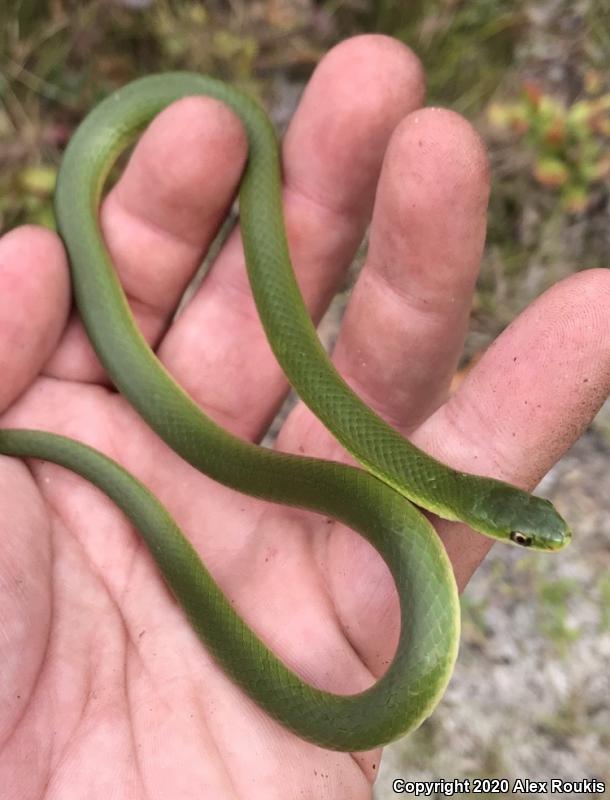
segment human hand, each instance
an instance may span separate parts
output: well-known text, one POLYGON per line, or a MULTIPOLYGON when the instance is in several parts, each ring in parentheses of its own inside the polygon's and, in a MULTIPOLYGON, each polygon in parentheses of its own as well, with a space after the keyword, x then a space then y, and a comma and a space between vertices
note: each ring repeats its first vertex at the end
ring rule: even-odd
MULTIPOLYGON (((579 434, 609 389, 610 340, 603 311, 610 289, 605 271, 582 273, 552 289, 511 326, 447 403, 447 391, 463 342, 484 233, 488 178, 485 152, 469 125, 449 111, 418 111, 424 88, 419 66, 408 50, 388 38, 370 36, 349 40, 329 53, 314 76, 284 142, 285 209, 294 263, 314 317, 318 320, 348 266, 375 204, 368 259, 350 304, 335 352, 337 366, 363 398, 416 442, 451 465, 531 487, 579 434)), ((0 784, 14 797, 200 797, 203 791, 216 798, 368 797, 380 754, 333 754, 301 741, 266 716, 215 667, 170 596, 138 536, 109 501, 77 477, 51 465, 1 459, 0 502, 5 522, 1 576, 0 784)), ((38 427, 78 438, 109 454, 144 481, 168 507, 240 613, 287 663, 307 679, 331 691, 358 691, 381 674, 392 653, 399 625, 394 592, 386 567, 354 533, 308 515, 244 498, 195 473, 154 436, 122 399, 109 390, 77 320, 68 319, 68 275, 61 243, 48 232, 26 227, 0 241, 0 297, 3 427, 38 427)), ((241 126, 224 107, 205 99, 183 101, 160 116, 140 143, 122 180, 104 203, 102 221, 106 239, 143 330, 175 377, 213 419, 243 438, 260 439, 287 388, 265 341, 249 294, 238 237, 234 234, 186 311, 173 323, 170 315, 231 201, 246 155, 241 126)), ((298 405, 280 433, 279 448, 340 459, 345 455, 307 410, 298 405)), ((490 544, 461 526, 439 525, 463 586, 490 544)))

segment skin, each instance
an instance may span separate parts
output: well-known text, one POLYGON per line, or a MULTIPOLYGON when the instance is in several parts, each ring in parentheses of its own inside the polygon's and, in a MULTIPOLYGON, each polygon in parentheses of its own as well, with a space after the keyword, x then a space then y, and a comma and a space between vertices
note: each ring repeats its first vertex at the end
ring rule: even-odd
MULTIPOLYGON (((548 291, 507 329, 448 401, 448 387, 461 350, 483 243, 489 176, 484 147, 467 122, 447 110, 422 110, 423 78, 419 63, 405 47, 382 36, 363 36, 344 42, 327 55, 313 77, 284 139, 285 210, 293 259, 313 314, 318 319, 341 280, 372 213, 369 258, 350 302, 335 351, 335 363, 361 396, 416 443, 456 468, 488 474, 530 489, 580 434, 610 390, 610 273, 600 270, 577 274, 548 291)), ((1 458, 0 511, 4 521, 0 571, 0 781, 7 798, 200 798, 369 798, 381 754, 333 754, 301 741, 265 716, 210 661, 165 589, 138 537, 108 500, 75 476, 51 465, 1 458)), ((237 608, 287 662, 309 680, 330 690, 358 690, 382 672, 393 650, 398 622, 393 588, 384 564, 352 531, 299 512, 259 503, 224 489, 182 463, 107 386, 77 320, 69 315, 69 283, 62 243, 49 232, 29 226, 0 239, 0 342, 2 426, 39 427, 81 439, 107 453, 144 481, 168 507, 237 608)), ((171 312, 231 202, 246 151, 240 125, 225 108, 205 98, 178 102, 152 124, 102 210, 103 230, 143 329, 172 373, 210 415, 229 430, 255 441, 262 437, 287 388, 262 334, 248 289, 238 235, 233 235, 184 314, 172 324, 171 312)), ((305 408, 297 406, 281 430, 279 448, 343 460, 346 456, 305 408)), ((462 588, 491 545, 489 541, 457 524, 438 523, 462 588)))

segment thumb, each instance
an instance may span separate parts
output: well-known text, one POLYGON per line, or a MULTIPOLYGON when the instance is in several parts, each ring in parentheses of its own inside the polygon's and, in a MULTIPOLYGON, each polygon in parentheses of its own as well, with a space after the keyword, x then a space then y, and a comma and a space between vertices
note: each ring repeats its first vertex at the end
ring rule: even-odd
MULTIPOLYGON (((528 307, 500 336, 468 375, 456 394, 416 432, 415 442, 455 468, 499 478, 530 490, 580 436, 610 392, 610 327, 607 310, 610 299, 610 274, 607 268, 580 272, 555 285, 528 307)), ((459 585, 464 586, 491 545, 490 540, 462 527, 442 523, 439 527, 454 565, 459 585)))

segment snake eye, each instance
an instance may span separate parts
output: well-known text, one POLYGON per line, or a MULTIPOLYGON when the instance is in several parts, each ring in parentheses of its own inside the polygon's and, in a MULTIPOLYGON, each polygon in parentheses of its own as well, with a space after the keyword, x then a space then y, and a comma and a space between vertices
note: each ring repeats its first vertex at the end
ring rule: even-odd
POLYGON ((510 540, 519 545, 525 547, 529 547, 532 543, 533 540, 531 536, 519 531, 512 531, 510 534, 510 540))

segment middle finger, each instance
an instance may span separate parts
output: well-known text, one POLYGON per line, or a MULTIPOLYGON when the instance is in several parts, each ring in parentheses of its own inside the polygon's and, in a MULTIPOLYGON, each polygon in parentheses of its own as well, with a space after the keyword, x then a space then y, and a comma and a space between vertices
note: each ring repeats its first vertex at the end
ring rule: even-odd
MULTIPOLYGON (((376 183, 387 142, 395 126, 408 111, 422 103, 423 83, 420 65, 410 51, 395 40, 379 36, 364 36, 346 41, 329 53, 315 72, 287 134, 283 149, 284 181, 284 210, 291 254, 299 282, 313 317, 318 321, 349 264, 369 218, 376 183)), ((286 391, 286 382, 265 339, 249 289, 238 232, 234 233, 191 303, 167 335, 158 353, 181 385, 220 425, 245 438, 257 438, 264 430, 286 391)))

